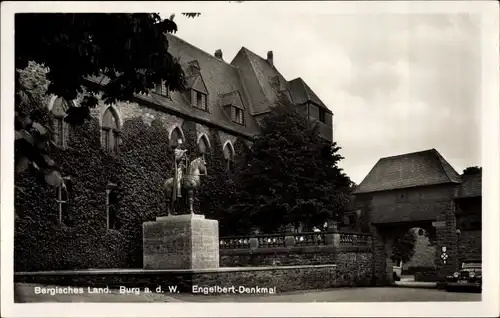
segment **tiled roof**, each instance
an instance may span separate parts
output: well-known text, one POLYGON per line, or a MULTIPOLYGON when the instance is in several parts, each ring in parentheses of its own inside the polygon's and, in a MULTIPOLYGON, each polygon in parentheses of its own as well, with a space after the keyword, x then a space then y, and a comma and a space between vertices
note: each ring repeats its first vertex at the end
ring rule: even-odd
POLYGON ((398 189, 447 183, 461 183, 460 176, 446 160, 441 156, 436 149, 429 150, 390 157, 380 159, 353 193, 357 194, 398 189))
POLYGON ((468 175, 462 175, 462 182, 458 196, 459 198, 476 197, 481 196, 482 194, 482 173, 476 173, 478 174, 468 175))
POLYGON ((208 94, 208 91, 205 84, 204 83, 202 76, 198 74, 198 75, 191 76, 186 79, 187 85, 187 87, 191 88, 199 92, 206 94, 208 94))
POLYGON ((371 215, 371 222, 376 224, 387 223, 413 222, 422 221, 436 220, 437 216, 447 208, 448 208, 451 201, 436 201, 432 202, 401 203, 394 204, 372 206, 371 215))
POLYGON ((288 82, 275 66, 263 58, 243 46, 231 63, 233 65, 239 68, 244 83, 252 101, 252 110, 254 114, 258 114, 268 112, 272 106, 276 104, 279 100, 281 92, 291 97, 293 103, 298 104, 302 104, 308 101, 312 101, 329 112, 332 113, 307 84, 300 78, 288 82))
POLYGON ((312 90, 303 80, 300 76, 299 78, 293 80, 289 82, 289 88, 291 97, 293 103, 298 104, 302 104, 310 101, 321 107, 327 111, 327 112, 332 113, 328 108, 319 98, 312 90))
POLYGON ((278 76, 280 85, 280 89, 286 90, 286 80, 277 70, 277 69, 266 60, 244 47, 243 46, 231 62, 231 64, 239 69, 240 75, 247 90, 250 100, 251 98, 252 112, 254 114, 258 114, 268 112, 272 106, 278 102, 278 94, 272 86, 270 79, 278 76))
MULTIPOLYGON (((246 48, 242 47, 230 64, 190 44, 171 34, 166 34, 169 45, 169 53, 178 59, 186 74, 187 87, 206 93, 209 112, 193 108, 185 96, 179 92, 170 92, 171 100, 155 94, 145 95, 138 95, 137 98, 151 102, 189 117, 213 124, 222 128, 248 136, 252 136, 260 133, 260 128, 254 116, 267 113, 278 103, 282 94, 289 97, 293 102, 300 103, 311 101, 331 112, 305 82, 299 78, 291 82, 287 82, 274 65, 246 48), (222 108, 229 103, 244 109, 245 125, 240 125, 231 121, 222 108)), ((102 76, 90 78, 91 81, 102 85, 107 85, 108 79, 102 76)))
POLYGON ((224 106, 231 105, 240 108, 244 108, 241 97, 239 93, 240 92, 234 91, 236 92, 233 92, 221 95, 219 101, 220 99, 220 106, 224 106))
MULTIPOLYGON (((145 95, 138 95, 137 98, 156 104, 160 105, 165 108, 202 121, 216 125, 227 130, 242 134, 248 136, 253 136, 259 133, 260 129, 256 121, 249 113, 250 105, 250 101, 245 93, 238 69, 230 64, 225 62, 171 34, 167 34, 167 38, 169 42, 169 52, 175 57, 179 58, 179 62, 187 74, 190 62, 196 61, 199 65, 202 82, 199 82, 199 78, 193 77, 193 81, 187 84, 196 85, 205 85, 208 94, 207 97, 208 112, 192 107, 189 102, 181 92, 171 92, 171 100, 155 94, 145 95), (236 92, 241 92, 242 101, 245 107, 245 125, 234 123, 226 116, 220 105, 219 96, 229 93, 236 92)), ((95 78, 91 80, 97 83, 101 82, 101 78, 95 78)), ((106 79, 104 79, 101 84, 106 85, 106 79)))

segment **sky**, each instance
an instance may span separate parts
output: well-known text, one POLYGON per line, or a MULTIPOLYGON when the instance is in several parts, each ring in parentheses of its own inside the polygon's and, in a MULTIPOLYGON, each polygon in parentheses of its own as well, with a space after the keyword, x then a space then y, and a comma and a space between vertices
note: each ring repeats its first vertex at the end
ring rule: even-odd
MULTIPOLYGON (((481 106, 481 35, 477 17, 469 14, 340 14, 333 12, 250 12, 232 11, 231 7, 251 5, 247 3, 236 3, 223 10, 207 12, 195 19, 189 19, 177 14, 174 20, 178 26, 177 36, 210 53, 221 48, 225 60, 230 62, 243 45, 264 58, 271 49, 274 54, 274 64, 287 81, 301 76, 334 114, 334 140, 342 147, 341 152, 345 159, 339 164, 354 182, 360 183, 380 158, 434 148, 438 150, 460 174, 467 166, 481 166, 481 138, 480 134, 481 106)), ((171 12, 162 15, 169 17, 171 12)))

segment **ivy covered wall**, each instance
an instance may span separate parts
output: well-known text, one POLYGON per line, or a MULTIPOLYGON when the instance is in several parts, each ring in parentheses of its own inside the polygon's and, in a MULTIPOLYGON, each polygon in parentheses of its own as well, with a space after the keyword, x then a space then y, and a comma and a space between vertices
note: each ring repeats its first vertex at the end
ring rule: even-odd
MULTIPOLYGON (((172 164, 173 150, 169 145, 168 137, 173 121, 181 127, 184 134, 186 146, 191 160, 199 155, 197 143, 198 137, 197 124, 187 119, 182 119, 132 103, 123 103, 116 106, 121 118, 121 141, 118 154, 112 155, 101 147, 99 118, 105 109, 104 105, 94 111, 92 120, 70 129, 67 149, 54 150, 53 157, 60 166, 63 176, 71 177, 70 199, 67 211, 70 225, 58 224, 58 208, 56 190, 38 181, 30 174, 16 176, 16 184, 25 190, 16 192, 15 201, 15 271, 90 268, 133 268, 142 267, 142 224, 166 213, 165 199, 162 189, 163 182, 172 175, 172 164), (108 183, 116 183, 118 230, 107 230, 106 199, 106 187, 108 183)), ((205 214, 207 218, 214 218, 220 220, 220 232, 223 236, 230 226, 224 223, 224 213, 232 197, 232 174, 225 171, 222 147, 225 142, 216 128, 204 127, 212 147, 206 156, 208 175, 201 178, 202 185, 195 203, 195 212, 205 214)), ((234 136, 230 136, 234 141, 236 156, 242 156, 247 147, 244 141, 234 136)), ((51 115, 47 112, 45 120, 51 120, 51 115)))

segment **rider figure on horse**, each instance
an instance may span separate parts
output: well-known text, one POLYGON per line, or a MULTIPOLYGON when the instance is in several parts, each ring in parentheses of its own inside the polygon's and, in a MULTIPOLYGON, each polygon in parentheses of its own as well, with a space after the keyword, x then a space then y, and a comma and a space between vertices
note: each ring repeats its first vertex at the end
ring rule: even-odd
POLYGON ((173 193, 173 201, 177 201, 175 200, 182 197, 181 191, 181 187, 183 175, 188 163, 188 159, 186 154, 187 150, 182 149, 182 139, 178 139, 177 146, 174 151, 175 160, 174 161, 174 175, 175 185, 173 193))

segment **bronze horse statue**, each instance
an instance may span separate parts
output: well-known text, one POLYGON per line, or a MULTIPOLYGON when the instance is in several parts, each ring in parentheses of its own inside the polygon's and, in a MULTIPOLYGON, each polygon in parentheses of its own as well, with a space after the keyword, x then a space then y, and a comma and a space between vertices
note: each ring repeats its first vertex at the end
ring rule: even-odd
MULTIPOLYGON (((196 190, 199 188, 201 183, 200 176, 207 175, 207 171, 206 164, 204 157, 199 157, 190 162, 188 165, 186 173, 183 173, 181 168, 178 174, 176 174, 180 176, 180 182, 181 190, 185 190, 187 194, 189 206, 189 213, 194 214, 193 206, 195 189, 196 190)), ((175 181, 173 176, 165 181, 163 185, 163 189, 166 199, 167 215, 171 215, 174 209, 174 205, 177 198, 173 199, 175 181)))

